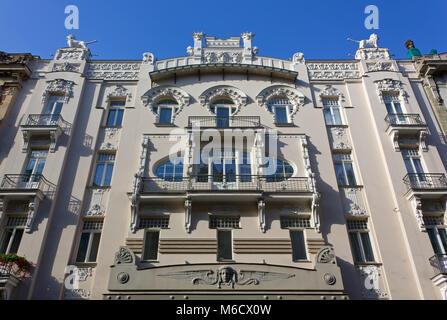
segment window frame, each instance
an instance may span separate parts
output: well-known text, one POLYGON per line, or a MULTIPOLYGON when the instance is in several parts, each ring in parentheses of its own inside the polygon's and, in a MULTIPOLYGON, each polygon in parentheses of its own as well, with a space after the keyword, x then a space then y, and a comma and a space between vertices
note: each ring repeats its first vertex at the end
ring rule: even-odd
POLYGON ((185 160, 183 154, 182 156, 178 156, 172 159, 170 158, 164 158, 164 160, 159 161, 154 167, 154 176, 164 181, 171 182, 182 182, 185 174, 185 160), (172 176, 168 177, 165 175, 170 173, 166 171, 168 163, 172 165, 172 176), (181 177, 176 175, 177 171, 176 168, 181 168, 179 167, 183 168, 181 170, 181 177), (159 170, 163 167, 163 172, 163 176, 162 176, 158 174, 159 170), (171 161, 174 160, 174 162, 171 161), (177 179, 180 178, 182 179, 177 179))
POLYGON ((122 123, 124 119, 124 115, 126 107, 126 101, 124 100, 114 100, 110 102, 107 115, 105 126, 107 128, 120 128, 122 127, 122 123), (115 120, 114 118, 113 124, 109 124, 110 116, 111 118, 111 113, 112 111, 116 111, 115 116, 115 120), (120 119, 120 123, 118 125, 117 122, 118 119, 120 119), (114 105, 118 103, 120 103, 120 105, 114 105))
POLYGON ((291 100, 286 97, 274 97, 268 101, 267 106, 268 110, 274 115, 275 124, 276 126, 289 125, 293 125, 292 116, 293 111, 294 107, 290 101, 291 100), (277 117, 276 108, 284 108, 285 110, 286 118, 286 122, 279 122, 277 117), (286 99, 288 103, 285 103, 286 99))
POLYGON ((8 219, 13 218, 22 218, 27 219, 27 217, 25 216, 7 216, 6 222, 5 225, 2 229, 2 233, 0 239, 0 250, 3 246, 5 241, 6 241, 7 233, 8 231, 12 230, 12 233, 6 246, 5 251, 4 253, 0 252, 0 254, 18 254, 23 237, 25 233, 26 223, 23 225, 8 226, 8 219), (11 252, 11 248, 14 243, 16 239, 15 238, 17 234, 17 230, 21 230, 22 234, 20 235, 20 239, 18 243, 17 250, 17 252, 11 252))
POLYGON ((152 110, 156 116, 156 120, 155 124, 161 126, 170 126, 174 125, 174 119, 180 107, 178 101, 172 98, 171 99, 167 98, 165 98, 156 103, 155 107, 152 108, 152 110), (161 122, 161 110, 164 109, 170 109, 171 111, 171 117, 170 122, 161 122))
POLYGON ((347 229, 349 237, 349 241, 352 253, 354 264, 360 265, 369 264, 377 264, 377 256, 375 251, 375 247, 371 235, 371 231, 369 227, 369 221, 366 219, 361 219, 357 220, 347 220, 347 229), (362 237, 361 234, 366 234, 368 237, 368 241, 371 248, 370 254, 372 255, 373 259, 372 261, 367 260, 367 256, 362 237), (349 229, 349 221, 364 221, 366 224, 366 229, 349 229), (362 261, 357 261, 355 250, 354 246, 351 239, 351 234, 356 237, 356 241, 360 250, 359 255, 362 261))
POLYGON ((76 254, 75 260, 75 264, 79 265, 86 264, 96 264, 98 259, 99 249, 100 247, 103 228, 103 220, 83 220, 83 227, 79 239, 76 254), (84 233, 89 235, 84 261, 78 261, 79 256, 83 237, 84 233), (91 256, 91 251, 96 234, 99 234, 99 238, 97 246, 97 250, 95 256, 95 261, 89 261, 91 256), (85 222, 101 222, 102 224, 100 230, 85 229, 85 222))
POLYGON ((281 215, 280 217, 280 221, 281 229, 284 230, 288 230, 289 232, 289 237, 291 242, 292 254, 292 261, 297 263, 304 262, 309 262, 309 255, 307 241, 306 229, 311 229, 311 217, 307 215, 281 215), (305 258, 303 259, 295 259, 296 251, 295 253, 292 235, 292 232, 301 232, 302 234, 303 243, 302 243, 304 251, 305 258), (283 223, 283 219, 300 219, 309 220, 309 227, 285 227, 283 223))
POLYGON ((232 228, 216 228, 216 239, 217 243, 216 258, 218 262, 230 262, 234 261, 234 241, 233 230, 236 230, 232 228), (230 235, 230 240, 231 240, 229 244, 230 246, 231 258, 221 258, 219 254, 220 253, 219 246, 219 234, 222 232, 228 232, 230 235))
POLYGON ((145 228, 144 231, 143 249, 141 255, 142 262, 153 263, 159 262, 160 248, 161 228, 145 228), (146 259, 145 257, 147 248, 148 249, 149 244, 146 242, 146 238, 148 233, 156 233, 158 237, 157 244, 155 252, 156 252, 156 258, 154 259, 146 259))
POLYGON ((93 187, 102 188, 110 188, 113 177, 113 174, 115 169, 116 155, 115 153, 99 152, 96 159, 94 173, 92 179, 92 185, 93 187), (100 184, 96 184, 96 178, 98 171, 98 167, 99 165, 103 165, 103 170, 100 184), (112 171, 110 177, 110 183, 107 185, 105 184, 108 170, 110 163, 112 166, 112 171), (113 160, 108 159, 106 160, 100 160, 101 155, 102 156, 113 156, 113 160))
POLYGON ((338 98, 324 98, 323 101, 323 112, 326 125, 331 126, 341 126, 345 125, 344 120, 344 118, 342 114, 342 109, 340 105, 339 100, 338 98), (340 123, 337 123, 335 114, 334 110, 337 110, 339 118, 340 118, 340 123), (327 115, 329 114, 330 116, 330 123, 328 123, 328 119, 327 115), (334 102, 335 100, 335 104, 331 104, 334 102), (329 111, 329 113, 326 112, 329 111))
POLYGON ((357 177, 357 173, 355 168, 354 161, 352 158, 352 154, 350 153, 333 153, 333 158, 335 173, 338 185, 341 187, 352 187, 359 186, 359 182, 357 177), (344 179, 344 183, 342 184, 341 185, 339 179, 338 174, 337 165, 341 165, 343 172, 344 179), (352 184, 349 178, 348 171, 346 168, 346 164, 350 164, 354 181, 353 180, 354 184, 352 184), (336 157, 343 157, 349 156, 349 159, 336 159, 336 157))

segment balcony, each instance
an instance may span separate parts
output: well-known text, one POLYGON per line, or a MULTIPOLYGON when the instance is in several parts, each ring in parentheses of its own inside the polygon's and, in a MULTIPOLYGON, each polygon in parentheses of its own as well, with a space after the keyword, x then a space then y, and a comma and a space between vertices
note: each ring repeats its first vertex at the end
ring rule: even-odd
POLYGON ((442 274, 446 274, 447 276, 447 255, 445 254, 439 254, 434 256, 429 259, 430 264, 433 268, 435 276, 442 274))
POLYGON ((3 179, 0 186, 0 197, 25 195, 26 196, 43 196, 43 193, 49 191, 50 185, 48 181, 40 174, 36 175, 32 175, 22 174, 16 175, 6 174, 3 179))
POLYGON ((302 195, 311 196, 313 192, 308 178, 290 178, 286 180, 277 181, 272 177, 244 175, 238 176, 234 175, 228 176, 199 176, 177 178, 172 181, 167 181, 160 178, 142 178, 142 187, 139 193, 144 197, 152 198, 155 194, 158 198, 161 193, 163 197, 168 197, 174 194, 186 195, 188 197, 193 197, 198 194, 202 199, 207 196, 223 198, 226 196, 231 200, 240 199, 250 197, 256 198, 265 194, 288 195, 293 194, 294 198, 298 199, 300 194, 302 195))
POLYGON ((385 120, 388 124, 387 133, 391 137, 396 151, 400 151, 400 143, 399 138, 410 138, 408 140, 414 140, 414 143, 420 145, 424 151, 426 148, 425 139, 427 132, 427 126, 419 114, 388 114, 385 120))
POLYGON ((445 174, 434 174, 416 173, 414 174, 409 174, 403 178, 403 182, 407 185, 408 189, 407 194, 410 198, 417 196, 421 198, 435 198, 447 195, 447 180, 445 174))
POLYGON ((193 116, 189 117, 188 126, 190 128, 194 127, 192 126, 203 128, 219 128, 223 129, 234 128, 261 128, 261 122, 259 116, 233 116, 227 117, 205 116, 193 116))
POLYGON ((21 127, 22 132, 24 141, 23 152, 27 152, 28 150, 29 144, 33 136, 49 140, 50 144, 49 148, 50 152, 55 152, 55 149, 57 142, 58 137, 62 134, 63 130, 67 127, 67 122, 63 119, 61 115, 33 114, 28 116, 25 122, 21 127))

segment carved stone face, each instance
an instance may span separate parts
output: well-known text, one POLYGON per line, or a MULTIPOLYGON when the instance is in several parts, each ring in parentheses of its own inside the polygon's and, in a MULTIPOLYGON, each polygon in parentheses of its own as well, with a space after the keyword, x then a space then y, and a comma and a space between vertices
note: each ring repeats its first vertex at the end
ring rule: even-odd
POLYGON ((233 273, 234 273, 232 269, 228 267, 225 267, 219 271, 220 278, 222 282, 227 284, 232 282, 233 277, 233 273))

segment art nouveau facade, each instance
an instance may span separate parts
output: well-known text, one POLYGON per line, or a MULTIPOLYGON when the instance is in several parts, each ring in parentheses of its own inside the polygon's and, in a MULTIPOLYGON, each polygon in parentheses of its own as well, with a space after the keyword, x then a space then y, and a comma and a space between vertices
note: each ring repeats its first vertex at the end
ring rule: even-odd
POLYGON ((447 284, 445 258, 447 246, 444 219, 447 191, 442 155, 445 150, 426 94, 411 60, 392 60, 386 48, 359 48, 355 60, 306 61, 300 52, 288 60, 259 56, 250 33, 225 40, 194 33, 194 46, 187 49, 187 57, 157 60, 148 52, 141 61, 93 61, 87 48, 59 48, 53 60, 36 60, 29 64, 32 75, 21 94, 16 116, 8 118, 8 133, 1 136, 0 168, 2 179, 0 187, 1 253, 16 253, 36 263, 31 278, 18 284, 14 289, 3 290, 7 299, 286 299, 444 299, 447 284), (72 286, 73 269, 76 286, 72 286))

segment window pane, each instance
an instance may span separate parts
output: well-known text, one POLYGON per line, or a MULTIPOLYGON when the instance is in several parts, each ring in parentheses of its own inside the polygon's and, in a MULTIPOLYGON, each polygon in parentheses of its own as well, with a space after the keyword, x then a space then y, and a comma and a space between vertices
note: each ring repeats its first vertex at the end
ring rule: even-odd
POLYGON ((109 112, 107 123, 107 126, 114 126, 116 117, 116 114, 118 110, 116 109, 111 109, 109 112))
POLYGON ((357 235, 359 234, 357 233, 349 233, 349 236, 352 249, 354 258, 354 262, 364 262, 362 257, 359 240, 357 235))
POLYGON ((326 123, 326 124, 331 125, 333 125, 334 124, 332 120, 332 117, 331 112, 329 108, 325 108, 324 111, 324 115, 326 123))
POLYGON ((87 253, 88 245, 90 237, 90 234, 88 233, 83 233, 81 236, 78 252, 76 260, 76 262, 85 262, 86 257, 87 253))
POLYGON ((96 169, 95 175, 94 178, 94 183, 92 183, 96 186, 102 186, 102 180, 104 169, 105 164, 97 164, 96 169))
POLYGON ((115 121, 115 126, 120 126, 122 125, 122 121, 124 112, 125 111, 121 109, 119 110, 118 110, 116 122, 115 121))
POLYGON ((291 242, 292 244, 293 257, 293 261, 304 260, 308 259, 307 258, 306 248, 304 239, 304 235, 303 231, 290 231, 291 242))
POLYGON ((5 229, 5 230, 3 234, 2 241, 0 249, 0 254, 6 254, 7 252, 8 247, 13 231, 12 229, 5 229))
POLYGON ((218 260, 231 260, 232 258, 232 231, 218 231, 218 252, 217 254, 218 260))
POLYGON ((395 114, 395 113, 394 111, 391 103, 386 103, 386 107, 388 114, 395 114))
POLYGON ((157 232, 146 232, 145 239, 143 256, 143 260, 147 260, 146 261, 150 260, 152 261, 157 260, 158 256, 159 235, 159 234, 158 230, 157 232))
POLYGON ((348 180, 350 186, 356 185, 356 181, 353 168, 352 163, 345 163, 345 167, 348 180))
POLYGON ((335 168, 337 179, 339 185, 347 185, 343 168, 343 165, 340 163, 335 163, 335 168))
POLYGON ((438 229, 439 234, 441 239, 441 241, 444 251, 444 253, 447 253, 447 236, 446 229, 438 229))
POLYGON ((160 108, 159 124, 160 123, 168 124, 171 123, 172 117, 172 109, 170 108, 160 108))
POLYGON ((374 262, 375 260, 372 247, 370 240, 369 234, 364 232, 360 234, 362 235, 361 236, 362 242, 365 255, 365 258, 367 262, 374 262))
POLYGON ((20 244, 23 234, 24 230, 22 229, 16 229, 16 230, 12 243, 11 247, 9 251, 9 254, 17 254, 19 249, 20 244))
POLYGON ((288 123, 287 118, 287 112, 286 107, 280 107, 276 106, 275 109, 276 123, 288 123))
POLYGON ((92 240, 90 252, 88 262, 96 262, 99 246, 100 243, 101 233, 93 233, 92 235, 93 239, 92 240))
POLYGON ((114 164, 107 164, 106 176, 105 177, 103 186, 109 186, 111 185, 111 181, 113 172, 114 164))
POLYGON ((337 107, 336 107, 332 108, 332 109, 334 120, 334 124, 339 125, 343 124, 342 123, 341 115, 340 113, 340 109, 337 107))
POLYGON ((433 228, 427 228, 427 232, 429 236, 435 254, 443 254, 443 252, 441 248, 436 234, 436 230, 433 228))

